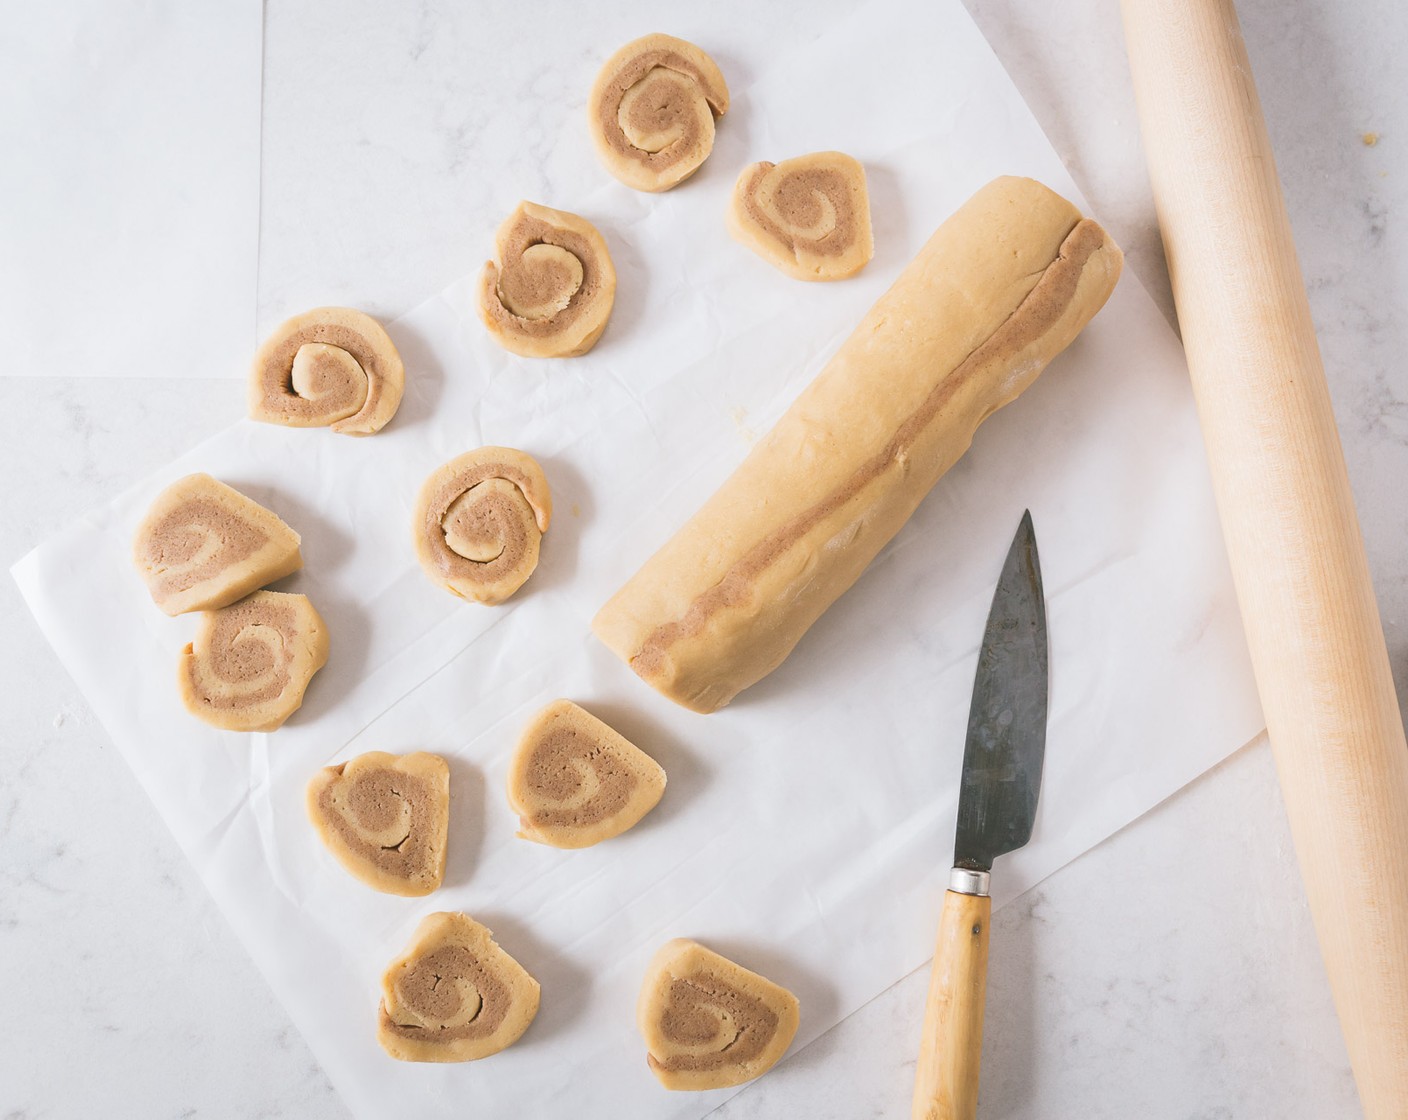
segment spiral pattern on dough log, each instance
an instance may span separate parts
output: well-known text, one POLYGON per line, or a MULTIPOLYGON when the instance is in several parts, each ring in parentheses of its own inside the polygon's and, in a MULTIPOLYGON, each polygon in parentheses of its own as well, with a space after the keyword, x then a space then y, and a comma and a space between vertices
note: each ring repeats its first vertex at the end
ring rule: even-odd
POLYGON ((522 451, 502 447, 483 447, 455 458, 433 472, 421 488, 414 511, 414 544, 422 567, 434 582, 457 596, 490 605, 501 603, 517 591, 537 567, 541 535, 547 530, 551 515, 551 497, 546 479, 536 461, 522 451))
POLYGON ((591 223, 576 215, 523 201, 496 232, 495 258, 485 264, 479 287, 479 314, 493 338, 508 351, 527 357, 564 357, 582 355, 592 348, 607 325, 614 302, 616 275, 604 238, 591 223))
POLYGON ((873 257, 873 237, 864 168, 858 161, 840 152, 818 152, 777 163, 759 162, 746 167, 736 182, 728 214, 728 226, 734 238, 786 273, 803 280, 837 280, 856 274, 873 257))
POLYGON ((281 324, 259 349, 252 365, 249 390, 250 415, 255 420, 294 427, 329 427, 335 432, 352 435, 371 435, 383 428, 397 412, 404 389, 404 366, 396 348, 380 324, 362 312, 346 308, 320 308, 296 316, 281 324))
POLYGON ((168 615, 225 607, 261 587, 302 568, 299 536, 276 515, 236 490, 205 474, 193 474, 177 481, 157 496, 133 537, 133 561, 156 605, 168 615))
POLYGON ((384 752, 368 752, 347 762, 320 770, 309 783, 306 799, 307 814, 325 845, 351 874, 373 888, 391 894, 415 897, 433 893, 443 882, 447 848, 449 797, 449 768, 442 757, 421 751, 400 757, 384 752))
POLYGON ((233 731, 273 731, 300 707, 307 686, 313 675, 326 664, 329 648, 328 633, 322 619, 305 595, 259 591, 226 608, 204 613, 194 642, 186 646, 180 659, 179 680, 182 698, 189 712, 213 726, 233 731))
POLYGON ((588 108, 593 138, 600 158, 610 173, 631 188, 652 192, 669 190, 693 174, 713 150, 716 118, 726 114, 730 98, 723 75, 712 59, 697 46, 665 34, 651 34, 626 44, 606 62, 593 85, 588 108))
POLYGON ((664 945, 648 967, 638 1005, 638 1024, 647 1045, 648 1066, 667 1089, 704 1090, 741 1084, 766 1072, 782 1057, 794 1036, 799 1022, 799 1003, 790 991, 688 939, 677 939, 664 945))
POLYGON ((508 770, 508 795, 511 806, 520 815, 520 837, 560 848, 583 848, 615 836, 634 826, 660 801, 667 779, 659 764, 609 726, 569 700, 557 700, 539 713, 523 731, 508 770))
POLYGON ((521 965, 493 941, 491 931, 462 913, 444 912, 430 915, 422 921, 407 951, 390 966, 383 979, 383 996, 378 1015, 378 1039, 387 1053, 398 1060, 424 1062, 459 1062, 485 1058, 506 1048, 521 1036, 535 1017, 539 1005, 540 987, 521 965))

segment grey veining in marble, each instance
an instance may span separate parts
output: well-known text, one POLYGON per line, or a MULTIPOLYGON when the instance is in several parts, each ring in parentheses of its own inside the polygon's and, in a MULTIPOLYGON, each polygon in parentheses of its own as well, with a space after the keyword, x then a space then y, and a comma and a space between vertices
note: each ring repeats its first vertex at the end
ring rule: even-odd
MULTIPOLYGON (((981 1099, 983 1117, 1347 1117, 1359 1114, 1296 869, 1267 746, 1259 741, 996 916, 981 1099)), ((29 619, 11 582, 1 581, 0 669, 7 683, 0 742, 0 981, 10 1012, 0 1033, 0 1117, 344 1117, 348 1115, 29 619)), ((260 328, 313 303, 347 301, 392 318, 482 261, 493 225, 518 198, 551 195, 562 147, 587 140, 554 127, 516 137, 470 110, 478 98, 502 95, 584 103, 567 67, 507 55, 486 72, 462 66, 467 44, 496 36, 487 5, 450 13, 437 4, 389 5, 360 0, 333 8, 271 0, 267 9, 260 328)), ((1408 39, 1408 11, 1390 0, 1244 0, 1240 5, 1324 351, 1401 695, 1408 689, 1408 510, 1400 491, 1408 472, 1408 323, 1405 319, 1408 105, 1397 52, 1408 39)), ((0 380, 0 409, 13 423, 0 452, 6 487, 0 557, 8 560, 222 426, 242 410, 242 386, 232 382, 0 380)), ((1137 274, 1172 314, 1114 5, 968 0, 968 5, 1137 274)), ((921 970, 898 984, 719 1110, 721 1118, 906 1117, 926 975, 921 970)), ((669 30, 707 42, 731 75, 755 72, 771 47, 852 6, 843 0, 754 6, 737 1, 630 12, 623 3, 547 6, 543 55, 580 63, 645 30, 669 30)))

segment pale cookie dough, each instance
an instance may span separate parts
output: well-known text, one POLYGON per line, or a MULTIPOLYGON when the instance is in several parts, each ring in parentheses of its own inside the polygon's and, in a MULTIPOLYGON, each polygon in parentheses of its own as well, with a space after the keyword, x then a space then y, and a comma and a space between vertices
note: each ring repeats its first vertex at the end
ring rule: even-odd
POLYGON ((352 435, 371 435, 386 425, 397 411, 404 391, 404 367, 398 352, 383 327, 368 315, 354 309, 325 307, 297 315, 280 325, 258 351, 252 365, 249 387, 249 414, 254 420, 294 427, 330 427, 332 431, 352 435))
POLYGON ((537 462, 524 452, 505 447, 483 447, 455 458, 432 473, 419 491, 413 518, 414 547, 423 569, 435 583, 459 597, 490 605, 501 603, 519 589, 537 567, 541 535, 547 531, 551 516, 551 497, 546 479, 537 462))
POLYGON ((326 664, 329 650, 328 631, 306 595, 258 591, 230 606, 203 614, 194 642, 186 646, 180 658, 178 681, 183 702, 190 713, 212 726, 233 731, 276 731, 301 705, 306 688, 313 675, 326 664))
POLYGON ((496 235, 495 258, 485 264, 479 288, 479 314, 493 338, 507 350, 525 357, 564 357, 585 354, 594 346, 610 318, 616 286, 615 270, 604 239, 591 223, 576 215, 524 201, 500 227, 496 235))
POLYGON ((520 817, 520 837, 559 848, 584 848, 615 836, 634 826, 659 802, 667 782, 664 770, 651 758, 616 731, 569 700, 557 700, 538 714, 522 732, 508 772, 508 800, 520 817))
POLYGON ((655 192, 668 190, 692 175, 713 150, 716 118, 726 114, 730 96, 721 71, 705 52, 688 42, 663 34, 650 34, 625 45, 605 63, 594 84, 587 104, 591 131, 599 157, 612 175, 636 190, 655 192))
POLYGON ((638 1026, 645 1040, 649 1067, 668 1090, 705 1090, 737 1085, 760 1076, 775 1065, 791 1044, 799 1023, 799 1004, 792 992, 688 939, 674 939, 660 948, 647 969, 637 1007, 638 1026))
POLYGON ((838 280, 858 273, 873 256, 873 237, 864 167, 857 160, 840 152, 828 151, 801 156, 775 164, 760 161, 745 168, 736 182, 727 216, 728 229, 735 239, 790 276, 804 280, 838 280))
POLYGON ((345 763, 321 769, 307 785, 306 813, 322 841, 348 872, 377 891, 404 896, 424 896, 436 890, 444 880, 449 814, 449 768, 442 757, 422 751, 399 757, 385 752, 368 752, 345 763))
POLYGON ((942 225, 808 388, 726 482, 597 614, 592 628, 639 676, 672 700, 695 711, 712 712, 777 667, 821 614, 852 585, 873 557, 894 537, 941 475, 965 453, 981 420, 1017 396, 1096 314, 1115 286, 1123 257, 1110 235, 1065 200, 1031 179, 1001 178, 984 187, 942 225))
POLYGON ((501 1051, 519 1039, 538 1012, 540 985, 507 953, 494 942, 490 930, 462 913, 444 912, 429 915, 421 922, 408 949, 384 974, 378 1018, 378 1041, 390 1056, 407 1062, 461 1062, 484 1058, 501 1051))
POLYGON ((194 474, 178 480, 158 495, 134 535, 133 559, 156 605, 168 615, 221 608, 301 568, 300 536, 271 511, 207 474, 194 474))

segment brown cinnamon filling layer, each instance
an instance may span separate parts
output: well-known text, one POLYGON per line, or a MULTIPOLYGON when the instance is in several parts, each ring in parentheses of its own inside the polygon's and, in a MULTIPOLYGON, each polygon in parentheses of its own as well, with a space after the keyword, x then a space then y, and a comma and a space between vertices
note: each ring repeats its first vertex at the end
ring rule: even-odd
POLYGON ((813 168, 788 174, 780 181, 773 194, 771 209, 765 209, 759 202, 759 190, 763 181, 776 165, 765 163, 757 168, 749 178, 744 191, 744 204, 749 217, 772 238, 794 251, 800 246, 813 255, 834 256, 844 253, 855 242, 857 222, 851 194, 846 178, 840 172, 827 168, 813 168), (834 219, 829 229, 817 230, 827 215, 818 195, 824 197, 834 209, 834 219), (775 220, 774 214, 782 219, 782 225, 775 220))
POLYGON ((759 1057, 778 1030, 778 1017, 764 1002, 708 973, 697 973, 689 977, 672 979, 669 989, 669 1000, 661 1014, 661 1031, 668 1040, 691 1050, 714 1044, 718 1048, 704 1053, 685 1052, 668 1055, 662 1060, 652 1054, 647 1057, 652 1068, 674 1071, 708 1071, 745 1063, 759 1057), (726 1029, 729 1020, 735 1033, 730 1037, 726 1029))
POLYGON ((378 404, 385 373, 375 348, 358 332, 342 324, 311 324, 287 334, 269 354, 258 376, 261 397, 284 415, 311 420, 320 420, 331 415, 353 411, 372 412, 378 404), (367 377, 365 386, 348 379, 343 364, 324 355, 314 355, 310 360, 309 374, 320 396, 315 400, 302 397, 293 386, 293 360, 302 346, 312 343, 322 343, 346 351, 367 377), (355 408, 364 388, 367 396, 360 409, 355 408))
POLYGON ((674 643, 697 634, 717 612, 744 605, 751 597, 753 584, 761 573, 828 515, 846 503, 905 454, 956 393, 986 364, 1020 351, 1053 327, 1073 301, 1081 274, 1091 255, 1104 244, 1104 232, 1096 222, 1084 218, 1068 233, 1056 257, 1018 307, 997 329, 929 393, 917 409, 901 424, 884 448, 864 463, 835 490, 758 542, 733 564, 716 585, 696 598, 680 620, 662 624, 649 634, 629 663, 644 678, 661 671, 666 653, 674 643))
POLYGON ((206 656, 200 663, 201 675, 208 675, 229 688, 202 691, 202 701, 212 708, 245 708, 268 701, 280 696, 289 684, 289 644, 296 632, 297 622, 294 607, 262 601, 244 601, 217 612, 206 656))
POLYGON ((158 600, 189 589, 255 554, 268 540, 267 535, 216 501, 196 497, 184 503, 161 518, 144 539, 142 561, 163 573, 155 583, 154 592, 158 600), (212 537, 218 541, 217 547, 199 563, 195 563, 208 548, 212 537))
POLYGON ((623 130, 620 118, 621 104, 628 91, 643 81, 650 79, 652 71, 658 69, 683 75, 691 85, 691 97, 708 99, 712 114, 718 116, 717 96, 700 69, 682 55, 672 50, 656 49, 635 56, 616 73, 603 94, 598 122, 602 134, 614 152, 659 171, 677 162, 681 150, 688 150, 700 142, 701 136, 693 104, 680 104, 677 99, 681 92, 674 81, 657 82, 659 89, 643 89, 630 105, 630 124, 638 133, 656 133, 678 128, 683 130, 677 139, 660 150, 652 152, 634 146, 623 130))
POLYGON ((521 471, 503 464, 483 464, 445 481, 429 503, 421 530, 432 551, 436 570, 446 577, 491 582, 520 564, 527 549, 529 525, 536 527, 535 513, 523 493, 531 487, 530 481, 521 471), (466 557, 450 546, 446 534, 462 540, 498 541, 503 549, 490 560, 480 561, 466 557), (519 490, 516 498, 488 490, 481 495, 470 493, 481 483, 491 479, 503 479, 514 484, 519 490), (460 501, 467 496, 472 500, 460 501))
POLYGON ((511 267, 506 266, 499 274, 497 289, 501 305, 516 317, 531 320, 549 318, 565 310, 581 286, 585 273, 579 258, 561 247, 540 242, 526 247, 511 267))
POLYGON ((390 1017, 383 1002, 380 1013, 382 1027, 404 1038, 434 1042, 448 1042, 491 1035, 502 1023, 511 1006, 510 989, 484 966, 468 947, 453 944, 440 947, 418 959, 396 981, 396 992, 404 1006, 430 1024, 447 1023, 460 1013, 463 1001, 458 981, 466 981, 479 995, 482 1005, 470 1021, 440 1028, 399 1023, 390 1017))
POLYGON ((536 338, 549 337, 562 332, 583 314, 584 309, 600 298, 602 287, 602 268, 595 249, 585 236, 524 214, 499 249, 502 268, 490 261, 486 267, 483 282, 486 295, 493 296, 484 301, 485 308, 495 321, 522 335, 536 338), (581 279, 561 309, 549 316, 534 318, 515 315, 506 304, 517 306, 541 306, 554 301, 575 279, 559 267, 524 265, 522 258, 525 251, 539 244, 559 247, 578 259, 582 272, 581 279))
POLYGON ((638 777, 601 745, 569 726, 550 730, 532 749, 526 781, 527 789, 541 801, 532 808, 529 823, 540 826, 589 826, 611 817, 626 807, 638 777), (590 766, 598 782, 597 789, 583 803, 561 808, 552 805, 571 801, 582 793, 583 777, 578 762, 590 766))
POLYGON ((429 840, 437 807, 434 789, 418 776, 389 768, 358 772, 354 782, 329 783, 319 794, 319 807, 329 824, 358 855, 398 878, 409 880, 427 869, 430 863, 429 840), (385 831, 405 818, 407 824, 404 837, 394 848, 366 839, 385 831), (340 792, 346 806, 346 813, 338 803, 340 792))

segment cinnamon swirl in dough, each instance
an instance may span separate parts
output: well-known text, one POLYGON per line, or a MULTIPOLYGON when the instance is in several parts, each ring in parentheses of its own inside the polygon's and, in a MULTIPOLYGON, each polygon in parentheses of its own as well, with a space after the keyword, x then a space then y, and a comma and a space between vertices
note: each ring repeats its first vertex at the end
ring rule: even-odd
POLYGON ((520 817, 520 837, 560 848, 584 848, 615 836, 634 826, 659 802, 666 784, 665 772, 658 763, 602 721, 569 700, 557 700, 537 715, 523 732, 509 767, 508 796, 510 804, 520 817))
POLYGON ((408 949, 384 974, 378 1020, 378 1040, 387 1053, 398 1060, 420 1062, 463 1062, 488 1057, 517 1042, 534 1018, 539 1007, 540 987, 521 965, 493 941, 490 930, 462 913, 444 912, 429 915, 421 922, 408 949))
POLYGON ((434 582, 459 597, 487 604, 500 604, 518 590, 537 567, 541 535, 547 530, 551 515, 551 497, 546 479, 536 461, 522 451, 501 447, 483 447, 455 458, 435 471, 422 486, 415 508, 413 525, 415 549, 423 569, 434 582))
POLYGON ((480 281, 479 312, 493 338, 508 351, 527 357, 567 357, 588 353, 603 332, 613 307, 616 282, 614 266, 602 235, 590 222, 576 215, 523 201, 497 231, 495 259, 486 263, 480 281))
POLYGON ((646 1043, 648 1065, 667 1090, 706 1090, 741 1084, 766 1072, 784 1055, 799 1025, 799 1004, 792 992, 688 939, 675 939, 662 946, 647 969, 638 1004, 638 1025, 646 1043))
POLYGON ((295 316, 280 325, 256 353, 250 376, 249 405, 252 419, 293 427, 330 427, 332 431, 352 435, 370 435, 380 430, 395 415, 404 391, 404 368, 398 352, 380 323, 360 311, 326 306, 295 316))
POLYGON ((697 46, 664 34, 650 34, 627 44, 615 53, 602 68, 591 91, 588 106, 592 135, 600 158, 609 172, 628 186, 647 192, 667 191, 693 174, 713 150, 716 118, 726 114, 730 96, 722 74, 711 58, 697 46))
POLYGON ((272 512, 232 488, 203 473, 184 477, 159 494, 134 534, 133 559, 156 605, 168 615, 221 608, 301 568, 300 536, 272 512))
POLYGON ((370 751, 345 763, 321 769, 307 785, 306 811, 321 840, 350 874, 377 890, 401 896, 424 896, 441 886, 445 870, 449 809, 449 768, 442 757, 422 751, 403 756, 370 751))
POLYGON ((864 167, 853 158, 840 152, 828 151, 801 156, 776 164, 761 162, 746 167, 736 182, 728 214, 728 228, 735 239, 787 274, 802 280, 835 280, 853 276, 873 257, 873 239, 864 167))
POLYGON ((1027 387, 1103 306, 1120 274, 1122 255, 1110 235, 1061 197, 1031 179, 1001 178, 984 187, 938 230, 796 402, 716 493, 597 614, 592 628, 639 676, 672 700, 699 712, 714 711, 777 667, 821 614, 855 582, 872 558, 894 537, 941 475, 966 451, 980 422, 1027 387))
POLYGON ((178 676, 182 699, 189 712, 212 726, 233 731, 276 731, 301 705, 306 688, 313 675, 326 664, 329 650, 328 631, 306 595, 258 591, 230 606, 203 614, 194 642, 183 649, 178 676))

